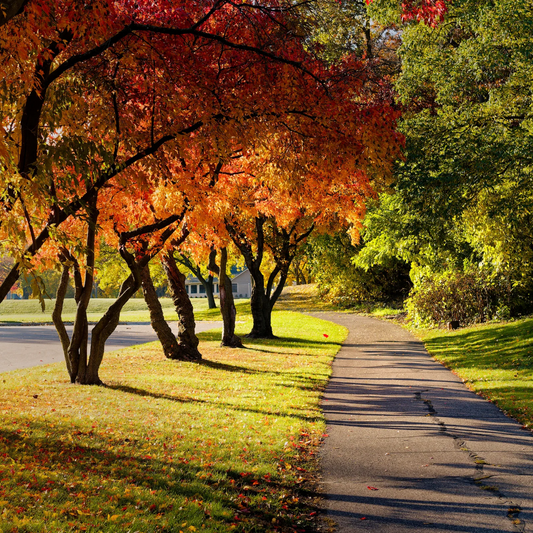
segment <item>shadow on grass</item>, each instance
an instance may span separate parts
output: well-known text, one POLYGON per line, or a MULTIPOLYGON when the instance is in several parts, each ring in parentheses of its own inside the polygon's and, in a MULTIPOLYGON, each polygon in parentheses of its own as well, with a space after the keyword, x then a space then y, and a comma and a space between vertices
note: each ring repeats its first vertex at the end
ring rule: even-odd
MULTIPOLYGON (((216 401, 203 400, 192 398, 186 398, 153 392, 143 389, 128 386, 111 384, 113 385, 104 385, 105 388, 141 397, 149 397, 179 403, 194 403, 214 406, 221 409, 265 415, 274 415, 290 418, 295 418, 314 423, 322 419, 319 417, 302 415, 291 412, 283 413, 278 410, 272 410, 250 407, 241 407, 231 403, 218 400, 216 401)), ((287 384, 281 383, 276 386, 291 388, 299 388, 303 390, 317 390, 317 384, 311 379, 307 380, 307 378, 300 376, 295 376, 293 383, 287 384), (296 384, 297 381, 301 381, 302 384, 296 384)))
MULTIPOLYGON (((310 340, 303 337, 277 337, 273 339, 253 338, 248 338, 241 335, 244 345, 244 349, 248 349, 259 352, 268 353, 272 351, 259 348, 263 346, 283 349, 290 348, 297 348, 303 350, 307 349, 312 350, 320 349, 326 346, 332 345, 340 347, 342 344, 324 340, 310 340)), ((197 334, 198 339, 205 342, 213 342, 220 341, 221 337, 221 330, 212 330, 203 332, 197 334)), ((275 353, 293 355, 297 354, 281 351, 275 353)), ((227 347, 228 350, 238 350, 235 348, 231 348, 227 347)))
POLYGON ((151 397, 151 398, 168 400, 173 402, 186 403, 206 403, 205 401, 193 398, 183 398, 178 396, 174 396, 165 394, 157 393, 134 387, 123 385, 108 384, 104 384, 103 387, 109 389, 118 391, 143 397, 151 397))
POLYGON ((291 491, 291 479, 263 477, 251 478, 252 474, 219 466, 215 463, 201 460, 201 451, 194 449, 184 457, 180 451, 174 455, 172 445, 156 458, 146 455, 143 439, 113 439, 93 431, 76 431, 54 427, 54 436, 50 435, 50 425, 40 421, 32 421, 22 430, 0 429, 0 478, 7 476, 0 486, 4 514, 1 519, 7 531, 102 531, 126 531, 130 526, 145 531, 178 531, 183 522, 201 524, 208 521, 213 531, 230 531, 232 522, 242 524, 242 531, 264 531, 275 517, 283 528, 279 531, 294 531, 289 527, 294 513, 310 513, 297 503, 288 513, 271 493, 291 491), (21 516, 29 522, 20 530, 21 516), (268 502, 259 497, 260 493, 269 495, 268 502), (163 520, 167 523, 167 528, 159 527, 163 520))

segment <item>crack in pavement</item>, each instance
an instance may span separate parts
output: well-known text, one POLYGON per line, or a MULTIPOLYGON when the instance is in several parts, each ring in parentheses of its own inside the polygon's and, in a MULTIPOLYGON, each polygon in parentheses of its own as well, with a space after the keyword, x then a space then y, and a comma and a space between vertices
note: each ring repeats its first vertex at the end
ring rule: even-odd
POLYGON ((511 522, 515 530, 520 533, 526 533, 526 523, 518 517, 522 508, 513 502, 495 486, 487 484, 485 481, 493 476, 484 474, 484 465, 494 466, 489 463, 475 452, 469 448, 465 442, 451 432, 443 421, 439 419, 438 414, 431 401, 421 395, 425 392, 428 392, 428 388, 419 392, 414 393, 416 400, 423 402, 428 410, 429 415, 439 427, 439 432, 453 439, 454 447, 466 453, 475 465, 475 473, 471 479, 472 483, 480 489, 492 493, 495 498, 499 499, 504 506, 508 506, 507 517, 511 522))

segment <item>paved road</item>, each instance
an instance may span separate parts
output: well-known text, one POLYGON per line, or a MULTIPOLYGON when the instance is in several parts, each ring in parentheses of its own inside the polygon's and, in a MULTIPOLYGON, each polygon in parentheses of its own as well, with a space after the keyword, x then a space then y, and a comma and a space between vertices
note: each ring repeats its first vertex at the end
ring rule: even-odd
POLYGON ((468 391, 457 377, 429 357, 422 344, 403 329, 393 324, 365 317, 344 314, 320 315, 350 328, 349 337, 335 360, 332 378, 325 394, 323 403, 329 434, 321 452, 327 516, 339 524, 338 533, 368 532, 392 533, 443 532, 473 532, 492 533, 533 531, 533 436, 487 401, 468 391))
MULTIPOLYGON (((2 372, 56 362, 64 361, 62 349, 54 326, 0 326, 0 372, 2 372)), ((146 343, 157 339, 150 324, 121 324, 110 337, 106 345, 106 351, 114 351, 128 346, 146 343)), ((222 322, 200 321, 196 323, 196 332, 222 327, 222 322)), ((170 323, 176 334, 177 332, 175 323, 170 323)), ((72 327, 67 327, 70 334, 72 327)))

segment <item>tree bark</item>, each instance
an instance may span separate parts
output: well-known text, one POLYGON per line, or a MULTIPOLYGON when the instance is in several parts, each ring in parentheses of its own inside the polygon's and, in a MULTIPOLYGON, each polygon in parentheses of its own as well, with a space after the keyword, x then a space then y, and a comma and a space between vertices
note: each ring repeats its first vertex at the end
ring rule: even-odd
POLYGON ((62 347, 68 372, 72 382, 73 376, 72 367, 68 353, 70 343, 70 339, 62 318, 62 313, 64 301, 68 287, 70 266, 64 263, 61 277, 56 294, 56 301, 52 315, 52 319, 59 337, 62 347))
MULTIPOLYGON (((208 308, 211 309, 215 309, 217 308, 214 296, 214 280, 212 275, 208 275, 207 281, 206 279, 204 285, 206 291, 206 295, 208 302, 208 308)), ((203 283, 201 279, 200 281, 203 283)))
POLYGON ((250 272, 252 284, 251 304, 251 309, 253 320, 253 328, 247 336, 249 338, 276 338, 273 334, 272 326, 271 322, 272 308, 270 300, 265 291, 264 282, 264 277, 259 267, 252 264, 248 266, 250 272))
POLYGON ((101 385, 102 381, 99 377, 99 369, 103 358, 106 341, 116 328, 119 322, 121 310, 131 297, 136 293, 140 286, 140 281, 134 274, 130 274, 121 287, 118 298, 110 307, 92 330, 91 351, 84 378, 80 383, 90 385, 101 385))
POLYGON ((178 343, 170 327, 164 317, 164 314, 151 277, 148 264, 141 269, 141 284, 144 297, 150 313, 151 324, 161 343, 165 356, 170 359, 179 359, 179 348, 178 343))
POLYGON ((179 350, 179 356, 175 359, 186 361, 199 361, 202 357, 198 349, 199 341, 195 334, 195 324, 193 307, 186 290, 185 281, 185 275, 179 271, 172 252, 167 252, 162 257, 162 263, 168 279, 170 291, 175 308, 179 318, 178 323, 178 334, 177 338, 179 350))
POLYGON ((215 263, 216 251, 212 251, 209 257, 209 269, 214 272, 219 276, 220 308, 223 320, 223 328, 221 346, 232 347, 243 347, 242 340, 235 334, 236 312, 233 296, 231 280, 227 275, 227 249, 222 247, 221 254, 220 267, 215 263))

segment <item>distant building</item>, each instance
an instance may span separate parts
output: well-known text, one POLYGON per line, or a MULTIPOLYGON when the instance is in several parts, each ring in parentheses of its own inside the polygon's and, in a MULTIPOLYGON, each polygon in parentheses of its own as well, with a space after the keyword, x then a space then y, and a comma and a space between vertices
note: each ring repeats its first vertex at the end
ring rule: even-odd
MULTIPOLYGON (((234 298, 251 298, 251 278, 248 269, 246 269, 241 272, 234 275, 232 279, 232 290, 234 298)), ((188 276, 185 283, 187 292, 190 298, 205 298, 206 296, 205 288, 196 276, 188 276)), ((214 278, 214 292, 215 296, 219 295, 219 283, 218 278, 214 278)))
POLYGON ((246 269, 241 272, 235 275, 232 279, 232 291, 234 298, 251 298, 251 276, 249 271, 250 270, 246 269))

